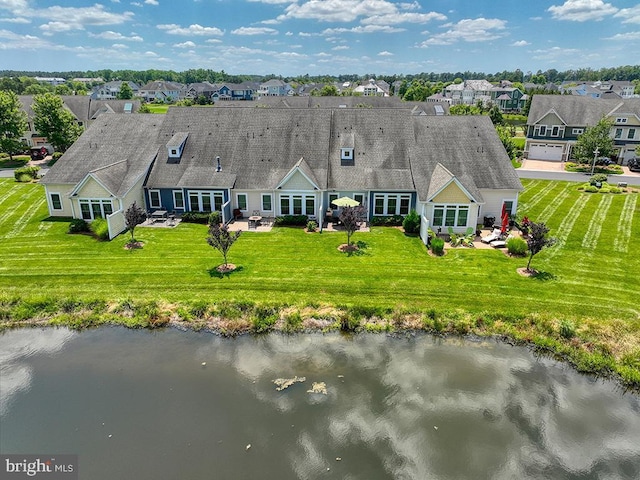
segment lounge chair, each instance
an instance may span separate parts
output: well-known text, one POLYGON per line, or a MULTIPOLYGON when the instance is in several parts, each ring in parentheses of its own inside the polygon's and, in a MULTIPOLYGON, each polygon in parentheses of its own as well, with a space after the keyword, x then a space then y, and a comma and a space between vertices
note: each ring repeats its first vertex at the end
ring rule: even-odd
POLYGON ((492 242, 503 239, 502 238, 502 234, 501 229, 497 228, 495 228, 491 233, 485 236, 481 237, 481 241, 484 243, 490 244, 492 242))

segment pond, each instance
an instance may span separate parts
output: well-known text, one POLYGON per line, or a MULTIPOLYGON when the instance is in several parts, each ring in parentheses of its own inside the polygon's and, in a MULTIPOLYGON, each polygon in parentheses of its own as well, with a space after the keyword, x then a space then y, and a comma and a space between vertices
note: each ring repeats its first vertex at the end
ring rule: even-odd
POLYGON ((0 337, 0 452, 7 454, 77 454, 80 479, 338 479, 640 479, 640 397, 620 391, 615 384, 585 376, 552 359, 535 357, 528 349, 498 342, 439 338, 426 335, 393 337, 381 335, 342 336, 337 334, 274 335, 228 339, 209 334, 174 330, 140 331, 115 327, 76 332, 65 329, 27 329, 4 332, 0 337), (278 392, 275 379, 302 380, 278 392))

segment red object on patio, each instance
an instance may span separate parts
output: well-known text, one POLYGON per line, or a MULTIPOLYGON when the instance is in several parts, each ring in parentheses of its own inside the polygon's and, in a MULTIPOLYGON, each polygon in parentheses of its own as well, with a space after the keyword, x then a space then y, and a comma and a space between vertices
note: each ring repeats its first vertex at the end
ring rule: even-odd
POLYGON ((509 222, 509 216, 506 210, 506 205, 504 202, 502 207, 501 222, 501 233, 506 233, 509 222))

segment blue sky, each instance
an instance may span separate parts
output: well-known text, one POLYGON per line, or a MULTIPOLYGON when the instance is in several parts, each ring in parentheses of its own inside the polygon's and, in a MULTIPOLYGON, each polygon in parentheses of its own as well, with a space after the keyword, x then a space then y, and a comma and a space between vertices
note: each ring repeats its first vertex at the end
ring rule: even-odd
POLYGON ((285 76, 331 74, 407 74, 425 72, 479 71, 489 73, 519 69, 525 72, 551 69, 564 70, 589 67, 597 68, 640 64, 640 2, 630 0, 298 0, 0 0, 0 69, 55 71, 110 69, 169 69, 180 71, 192 68, 205 68, 235 74, 280 74, 285 76))

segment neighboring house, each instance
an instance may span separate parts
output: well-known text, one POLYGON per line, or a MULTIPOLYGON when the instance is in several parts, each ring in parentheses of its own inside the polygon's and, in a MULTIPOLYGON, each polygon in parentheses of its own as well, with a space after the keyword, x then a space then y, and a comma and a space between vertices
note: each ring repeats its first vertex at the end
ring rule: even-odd
POLYGON ((490 97, 492 102, 503 112, 519 112, 525 107, 527 96, 520 89, 507 85, 503 86, 495 86, 490 91, 490 97))
POLYGON ((493 87, 491 83, 485 80, 466 80, 458 84, 452 84, 445 87, 444 93, 445 97, 450 98, 452 105, 464 104, 471 105, 476 104, 479 100, 486 104, 491 98, 490 93, 493 87))
POLYGON ((593 98, 601 98, 604 92, 598 88, 584 83, 576 85, 572 84, 561 86, 560 91, 564 94, 568 94, 580 96, 587 96, 593 98))
POLYGON ((208 82, 200 82, 198 83, 192 83, 186 86, 183 95, 182 93, 183 98, 187 98, 195 100, 200 97, 203 96, 209 100, 210 100, 212 96, 219 88, 217 85, 212 84, 208 82))
POLYGON ((210 98, 215 103, 219 101, 232 101, 241 100, 245 101, 253 99, 255 88, 254 84, 247 82, 239 84, 225 83, 220 85, 212 94, 210 98))
MULTIPOLYGON (((112 100, 116 99, 120 91, 123 81, 117 80, 119 81, 114 81, 108 82, 104 84, 93 88, 91 95, 90 95, 92 99, 101 100, 112 100)), ((137 83, 130 81, 126 81, 131 88, 134 96, 138 96, 140 87, 137 83)))
MULTIPOLYGON (((148 210, 222 212, 223 221, 231 221, 233 209, 239 209, 247 216, 257 211, 263 216, 304 215, 322 219, 332 200, 347 194, 367 207, 368 217, 408 214, 414 208, 422 217, 422 239, 427 242, 427 227, 446 231, 450 226, 459 233, 482 222, 483 216, 499 216, 504 204, 510 213, 515 213, 521 183, 488 117, 417 115, 406 109, 343 108, 286 109, 270 108, 224 108, 202 109, 171 107, 163 117, 146 116, 144 123, 110 124, 118 133, 104 133, 111 127, 101 120, 93 124, 74 148, 72 155, 64 154, 45 177, 50 214, 92 218, 100 215, 112 218, 103 207, 107 203, 114 212, 125 210, 129 201, 122 198, 126 190, 130 199, 143 197, 148 210), (99 153, 102 160, 82 166, 79 158, 89 158, 99 153), (125 185, 125 164, 129 169, 134 164, 139 166, 125 185), (152 168, 144 185, 138 176, 152 163, 152 168), (98 189, 98 184, 107 183, 105 176, 111 179, 108 188, 98 189), (159 126, 146 122, 149 118, 163 123, 159 126), (155 140, 155 153, 150 145, 152 136, 155 140), (102 153, 107 151, 112 163, 102 153)), ((112 236, 121 231, 119 220, 113 222, 112 236)))
POLYGON ((580 95, 589 96, 595 98, 621 98, 626 99, 635 97, 634 92, 635 85, 628 81, 619 81, 610 80, 606 81, 598 81, 591 83, 584 82, 579 84, 568 82, 564 82, 560 87, 560 92, 576 95, 580 95))
POLYGON ((143 191, 143 184, 158 152, 157 141, 161 120, 155 115, 133 114, 131 115, 103 115, 86 130, 83 134, 62 156, 64 160, 60 165, 57 161, 40 181, 45 187, 47 202, 50 214, 56 216, 80 218, 90 221, 98 217, 107 218, 111 238, 125 230, 124 212, 134 201, 139 205, 144 206, 143 191))
POLYGON ((37 76, 33 78, 38 82, 47 83, 53 86, 56 86, 61 85, 66 83, 66 81, 64 78, 54 77, 39 77, 37 76))
MULTIPOLYGON (((73 114, 78 125, 85 127, 95 120, 103 113, 115 113, 119 114, 134 113, 138 111, 140 107, 140 100, 95 100, 88 96, 61 96, 65 108, 73 114)), ((39 134, 35 129, 34 124, 34 113, 32 109, 33 99, 33 95, 27 95, 18 97, 27 116, 28 124, 28 129, 21 139, 29 146, 37 146, 49 144, 47 139, 39 134)))
POLYGON ((619 163, 624 163, 634 156, 636 146, 640 144, 640 99, 613 99, 593 98, 586 96, 564 95, 535 95, 532 100, 527 123, 527 130, 524 154, 526 158, 543 160, 566 161, 572 158, 572 149, 579 136, 589 127, 596 125, 604 116, 614 123, 610 134, 614 140, 619 163))
POLYGON ((143 98, 147 102, 161 102, 170 103, 181 99, 185 86, 179 83, 166 81, 152 81, 143 86, 139 90, 138 95, 143 98))
POLYGON ((293 90, 288 84, 283 81, 279 79, 271 79, 267 81, 262 83, 261 83, 257 92, 256 91, 257 95, 262 96, 285 96, 293 94, 293 90))
POLYGON ((353 90, 353 94, 360 94, 363 96, 380 96, 382 97, 389 96, 389 84, 383 81, 378 81, 374 79, 369 79, 369 81, 361 85, 356 86, 353 90))

